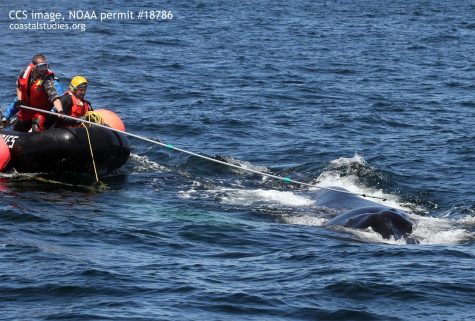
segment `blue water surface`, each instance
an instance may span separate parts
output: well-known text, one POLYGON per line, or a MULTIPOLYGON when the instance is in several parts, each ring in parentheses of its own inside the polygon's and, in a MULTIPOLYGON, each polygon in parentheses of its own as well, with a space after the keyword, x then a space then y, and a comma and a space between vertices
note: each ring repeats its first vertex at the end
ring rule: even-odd
POLYGON ((474 228, 475 224, 475 131, 475 1, 345 1, 290 0, 283 4, 273 1, 119 1, 20 1, 0 3, 1 108, 5 109, 15 94, 15 78, 36 53, 43 52, 64 84, 79 73, 90 79, 87 96, 95 108, 108 108, 121 116, 128 131, 235 164, 321 186, 340 186, 358 193, 388 197, 388 205, 408 210, 416 223, 417 244, 383 239, 374 232, 325 228, 324 223, 338 213, 312 203, 317 189, 283 183, 219 165, 130 137, 133 153, 124 168, 101 179, 104 185, 96 186, 92 177, 52 177, 39 173, 21 174, 4 173, 0 178, 0 309, 3 320, 475 320, 474 228), (76 24, 77 30, 14 30, 12 25, 39 21, 10 19, 10 10, 62 13, 65 19, 56 23, 76 24), (134 20, 69 20, 68 10, 103 12, 135 12, 134 20), (139 11, 165 10, 172 19, 138 19, 139 11))

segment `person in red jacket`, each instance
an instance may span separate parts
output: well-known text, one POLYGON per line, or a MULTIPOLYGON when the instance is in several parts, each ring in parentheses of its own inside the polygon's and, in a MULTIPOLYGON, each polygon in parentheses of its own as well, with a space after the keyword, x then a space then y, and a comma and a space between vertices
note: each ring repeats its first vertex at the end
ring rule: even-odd
MULTIPOLYGON (((82 76, 76 76, 72 78, 68 91, 62 96, 60 98, 62 105, 64 114, 70 116, 78 118, 85 116, 87 112, 93 110, 91 106, 90 102, 85 99, 86 89, 87 91, 88 82, 86 78, 82 76)), ((55 127, 72 127, 79 126, 80 122, 74 120, 70 120, 65 118, 57 118, 55 127)))
POLYGON ((17 106, 20 110, 17 117, 17 121, 13 128, 16 131, 28 132, 31 128, 34 132, 45 130, 45 125, 46 115, 42 113, 20 108, 23 105, 45 110, 50 111, 52 107, 59 113, 63 112, 61 101, 54 84, 54 73, 50 70, 46 58, 43 54, 38 54, 33 57, 32 62, 26 68, 21 71, 17 81, 17 106))

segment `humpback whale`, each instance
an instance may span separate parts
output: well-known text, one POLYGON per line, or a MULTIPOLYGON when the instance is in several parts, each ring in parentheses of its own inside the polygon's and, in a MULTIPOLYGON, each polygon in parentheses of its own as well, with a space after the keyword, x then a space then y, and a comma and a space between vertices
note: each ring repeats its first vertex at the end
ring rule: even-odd
POLYGON ((407 239, 407 236, 412 233, 414 224, 405 212, 400 210, 375 203, 351 193, 345 189, 336 187, 335 190, 320 190, 316 199, 316 205, 339 210, 346 210, 327 222, 325 226, 341 226, 349 228, 362 229, 372 228, 376 232, 386 239, 394 238, 396 240, 403 238, 407 239))

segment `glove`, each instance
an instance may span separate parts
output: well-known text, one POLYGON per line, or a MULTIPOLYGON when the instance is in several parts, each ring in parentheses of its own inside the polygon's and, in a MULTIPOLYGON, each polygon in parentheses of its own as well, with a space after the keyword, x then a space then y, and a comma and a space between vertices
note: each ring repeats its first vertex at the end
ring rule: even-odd
POLYGON ((64 114, 64 112, 62 109, 59 113, 58 110, 54 107, 53 106, 52 111, 59 114, 64 114))
POLYGON ((23 101, 21 100, 17 100, 15 103, 15 104, 14 108, 16 109, 20 109, 20 106, 23 105, 23 101))
POLYGON ((85 117, 87 116, 80 116, 82 117, 78 117, 78 119, 81 119, 74 122, 78 125, 79 125, 83 124, 83 122, 79 120, 85 120, 86 118, 85 117))
POLYGON ((8 119, 6 117, 2 116, 0 120, 0 128, 6 128, 9 124, 8 119))

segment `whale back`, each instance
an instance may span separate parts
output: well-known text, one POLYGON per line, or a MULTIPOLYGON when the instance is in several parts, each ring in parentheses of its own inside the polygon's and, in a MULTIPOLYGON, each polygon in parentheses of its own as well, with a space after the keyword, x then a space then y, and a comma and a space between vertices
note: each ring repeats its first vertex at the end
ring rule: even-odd
POLYGON ((358 229, 366 229, 370 227, 376 232, 380 234, 386 239, 393 237, 397 240, 410 234, 413 230, 414 223, 410 220, 405 212, 386 206, 378 204, 357 195, 351 194, 348 190, 337 187, 332 187, 332 190, 319 190, 316 196, 316 205, 339 210, 346 210, 345 212, 337 216, 326 223, 327 226, 341 226, 358 229))
POLYGON ((371 228, 376 232, 382 235, 386 240, 392 237, 396 240, 406 236, 412 232, 414 223, 402 212, 392 208, 372 207, 367 207, 353 210, 340 215, 329 221, 326 225, 333 226, 342 226, 350 228, 363 229, 371 228))
POLYGON ((355 209, 365 207, 369 207, 379 205, 375 203, 356 195, 349 193, 349 191, 343 188, 337 187, 332 187, 332 190, 322 190, 324 189, 318 191, 315 199, 318 206, 322 206, 334 209, 355 209))

